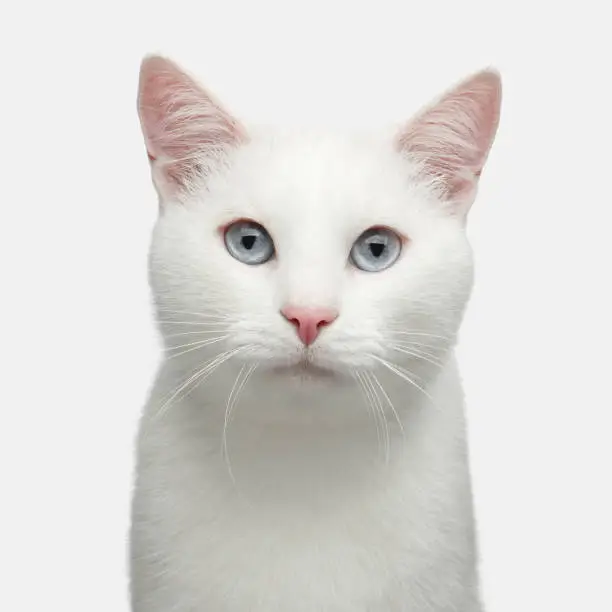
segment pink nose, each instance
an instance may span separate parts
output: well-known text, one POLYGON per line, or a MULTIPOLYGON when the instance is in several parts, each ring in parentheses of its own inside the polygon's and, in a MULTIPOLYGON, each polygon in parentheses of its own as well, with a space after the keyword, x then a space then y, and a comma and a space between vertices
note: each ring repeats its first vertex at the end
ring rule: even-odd
POLYGON ((311 308, 291 306, 286 306, 281 310, 281 314, 291 323, 296 327, 298 335, 305 345, 310 345, 315 341, 319 334, 321 328, 330 324, 337 318, 338 314, 335 310, 327 308, 311 308))

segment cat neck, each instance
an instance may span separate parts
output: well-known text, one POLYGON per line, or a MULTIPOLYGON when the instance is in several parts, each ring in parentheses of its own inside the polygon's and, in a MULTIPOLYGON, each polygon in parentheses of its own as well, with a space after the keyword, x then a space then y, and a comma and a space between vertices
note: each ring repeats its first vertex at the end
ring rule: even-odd
MULTIPOLYGON (((211 473, 218 481, 236 485, 246 498, 259 504, 293 504, 306 510, 321 512, 340 500, 350 499, 359 491, 376 489, 409 460, 422 453, 424 448, 448 433, 448 427, 440 427, 440 421, 446 419, 449 382, 456 380, 453 362, 432 379, 425 389, 420 390, 391 373, 377 373, 380 386, 372 380, 365 392, 353 378, 334 385, 319 381, 276 378, 263 375, 251 377, 244 386, 236 403, 232 404, 240 366, 226 368, 168 410, 158 422, 168 421, 176 436, 174 442, 189 457, 200 456, 210 479, 211 473)), ((456 390, 451 390, 450 397, 457 396, 456 390)))

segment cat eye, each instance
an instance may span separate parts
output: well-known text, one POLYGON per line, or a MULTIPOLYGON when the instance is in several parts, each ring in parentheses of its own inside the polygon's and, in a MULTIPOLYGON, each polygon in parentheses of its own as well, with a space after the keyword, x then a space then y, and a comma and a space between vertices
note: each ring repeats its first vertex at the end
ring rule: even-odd
POLYGON ((379 272, 391 266, 398 258, 400 254, 402 242, 399 236, 391 230, 384 228, 371 228, 360 235, 351 248, 350 257, 351 262, 358 268, 367 272, 379 272))
POLYGON ((243 263, 250 265, 257 265, 262 264, 271 259, 275 252, 273 240, 263 226, 251 221, 237 221, 226 228, 224 236, 225 244, 228 251, 234 258, 243 263))

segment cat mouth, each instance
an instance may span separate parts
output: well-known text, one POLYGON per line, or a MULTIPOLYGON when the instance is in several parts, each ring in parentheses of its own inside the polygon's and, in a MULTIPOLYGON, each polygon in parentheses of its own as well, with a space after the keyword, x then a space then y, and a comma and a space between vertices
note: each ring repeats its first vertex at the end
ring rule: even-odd
POLYGON ((315 363, 312 359, 305 357, 297 361, 289 364, 277 365, 271 368, 271 372, 275 375, 290 376, 306 378, 334 378, 338 375, 335 370, 315 363))

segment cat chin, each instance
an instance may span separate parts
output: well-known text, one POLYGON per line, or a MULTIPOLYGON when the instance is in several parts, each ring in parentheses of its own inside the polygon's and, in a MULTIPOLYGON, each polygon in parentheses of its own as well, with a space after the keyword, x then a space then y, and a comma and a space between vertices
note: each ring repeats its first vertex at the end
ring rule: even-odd
POLYGON ((338 373, 332 369, 320 366, 310 361, 303 361, 298 363, 269 367, 269 373, 275 376, 301 377, 310 378, 332 378, 338 376, 338 373))
POLYGON ((304 358, 293 362, 279 364, 275 364, 264 368, 265 374, 272 380, 288 380, 305 383, 334 384, 341 384, 346 381, 348 377, 347 373, 340 369, 329 365, 322 365, 311 359, 304 358))

